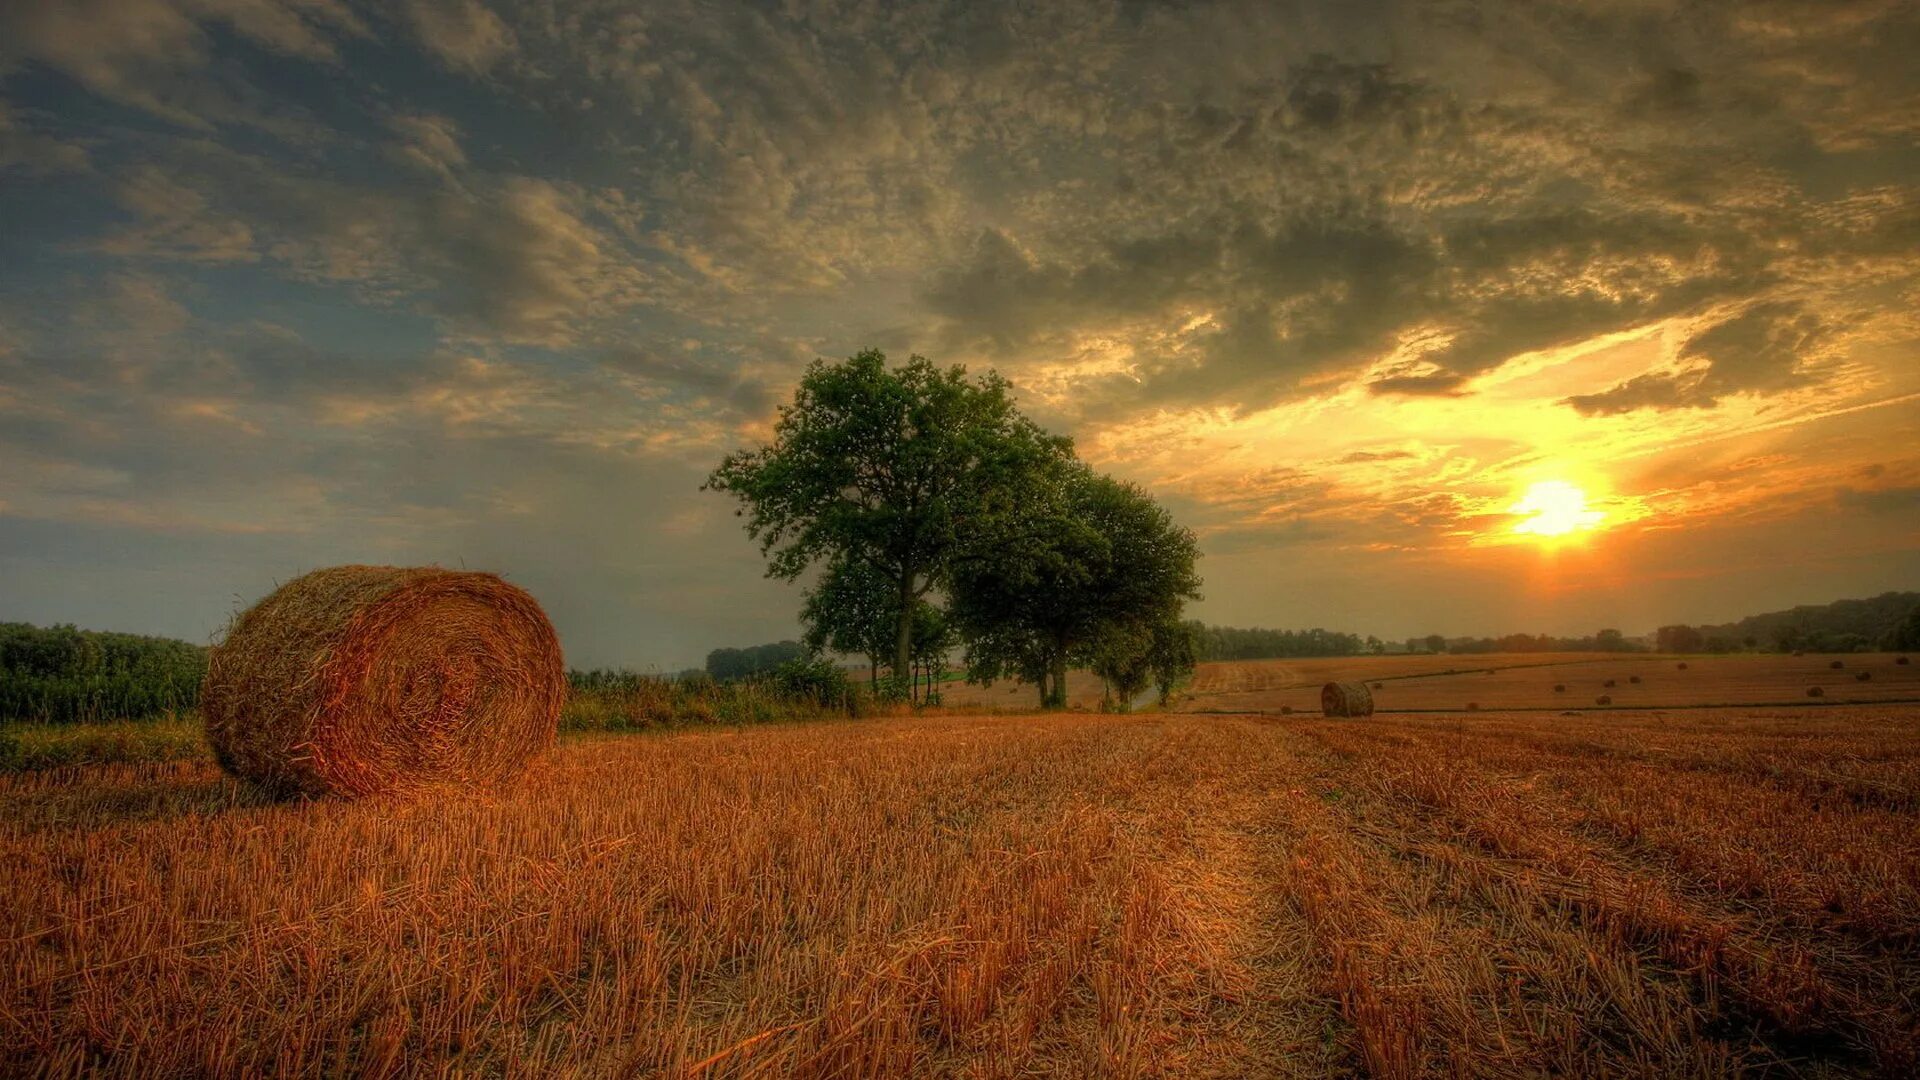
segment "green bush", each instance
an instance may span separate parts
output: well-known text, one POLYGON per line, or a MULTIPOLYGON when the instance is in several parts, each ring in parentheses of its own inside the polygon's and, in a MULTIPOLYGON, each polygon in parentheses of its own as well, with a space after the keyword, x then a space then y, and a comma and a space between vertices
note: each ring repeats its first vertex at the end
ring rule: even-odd
POLYGON ((0 721, 67 723, 143 719, 195 708, 206 665, 206 648, 171 639, 79 630, 69 625, 40 628, 22 623, 0 623, 0 721))

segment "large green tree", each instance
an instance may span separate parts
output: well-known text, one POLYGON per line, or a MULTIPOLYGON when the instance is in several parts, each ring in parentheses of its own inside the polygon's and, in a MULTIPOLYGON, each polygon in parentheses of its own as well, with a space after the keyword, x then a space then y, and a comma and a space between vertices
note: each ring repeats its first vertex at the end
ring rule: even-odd
POLYGON ((1000 522, 1021 517, 1056 462, 1071 458, 1071 441, 1046 434, 1016 409, 1005 381, 993 372, 974 379, 961 367, 940 368, 919 356, 891 369, 879 350, 867 350, 839 363, 816 361, 801 380, 791 404, 781 408, 772 443, 728 456, 703 485, 738 498, 750 535, 760 541, 770 575, 793 581, 819 562, 864 565, 890 585, 893 626, 893 674, 905 679, 912 670, 914 612, 924 596, 946 582, 957 556, 973 537, 1018 532, 1000 522))
POLYGON ((1110 661, 1116 674, 1134 671, 1132 645, 1150 641, 1153 626, 1176 621, 1186 600, 1198 597, 1195 538, 1139 488, 1095 473, 1078 463, 1058 465, 1047 499, 1007 523, 1007 532, 982 534, 977 550, 957 559, 949 590, 951 615, 966 646, 969 678, 982 682, 1009 675, 1036 683, 1043 708, 1064 705, 1068 664, 1110 661))

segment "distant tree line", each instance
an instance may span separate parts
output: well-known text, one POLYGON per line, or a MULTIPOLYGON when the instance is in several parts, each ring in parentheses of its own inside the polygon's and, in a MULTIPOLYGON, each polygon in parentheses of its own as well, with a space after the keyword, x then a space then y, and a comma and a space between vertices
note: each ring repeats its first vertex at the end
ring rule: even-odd
POLYGON ((1014 406, 1007 383, 994 372, 975 379, 959 367, 943 369, 918 356, 895 368, 875 349, 839 362, 816 361, 780 413, 771 443, 726 457, 704 485, 735 498, 749 534, 760 542, 772 578, 811 579, 800 613, 809 647, 867 659, 871 685, 883 695, 937 702, 947 657, 958 648, 969 679, 980 683, 1010 676, 1035 685, 1042 707, 1063 705, 1068 667, 1088 666, 1102 677, 1121 707, 1152 685, 1167 693, 1197 653, 1181 610, 1198 595, 1195 538, 1139 487, 1101 475, 1075 457, 1071 440, 1044 432, 1014 406))
POLYGON ((1662 652, 1807 652, 1820 653, 1920 649, 1920 592, 1888 592, 1872 598, 1842 600, 1823 605, 1808 605, 1751 616, 1730 624, 1692 626, 1681 624, 1660 627, 1655 637, 1662 652))
POLYGON ((708 654, 705 661, 705 672, 716 680, 748 678, 772 672, 786 662, 806 656, 808 649, 798 641, 788 640, 743 648, 718 648, 708 654))
POLYGON ((1286 630, 1213 626, 1194 621, 1186 624, 1194 637, 1198 659, 1204 661, 1264 659, 1268 658, 1353 656, 1372 651, 1367 639, 1356 634, 1320 629, 1286 630))
POLYGON ((206 648, 182 641, 159 637, 81 630, 67 624, 42 628, 23 623, 0 623, 0 720, 64 723, 143 718, 194 708, 206 669, 206 648))
POLYGON ((1560 637, 1519 633, 1496 637, 1447 639, 1434 635, 1408 640, 1408 651, 1443 652, 1458 654, 1560 652, 1603 652, 1618 653, 1646 651, 1646 645, 1628 638, 1618 629, 1603 629, 1588 637, 1560 637))

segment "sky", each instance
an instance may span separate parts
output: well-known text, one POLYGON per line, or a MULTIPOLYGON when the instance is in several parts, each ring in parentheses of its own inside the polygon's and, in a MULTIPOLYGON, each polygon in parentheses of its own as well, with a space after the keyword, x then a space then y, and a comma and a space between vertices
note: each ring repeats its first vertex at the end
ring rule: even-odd
POLYGON ((1205 597, 1190 613, 1224 625, 1321 626, 1384 636, 1645 630, 1920 585, 1920 5, 1895 0, 1288 2, 575 2, 571 0, 53 0, 0 5, 0 618, 209 639, 235 610, 304 570, 343 562, 430 563, 502 571, 544 602, 574 664, 679 668, 710 649, 793 636, 800 586, 770 580, 728 502, 699 483, 727 451, 761 442, 806 364, 872 346, 1007 375, 1024 409, 1099 468, 1143 485, 1200 537, 1205 597), (1571 534, 1525 532, 1532 485, 1582 494, 1571 534))

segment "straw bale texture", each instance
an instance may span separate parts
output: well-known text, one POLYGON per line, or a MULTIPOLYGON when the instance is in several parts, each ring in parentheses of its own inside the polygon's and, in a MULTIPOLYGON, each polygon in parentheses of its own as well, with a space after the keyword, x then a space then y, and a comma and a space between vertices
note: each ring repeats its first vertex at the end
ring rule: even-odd
POLYGON ((240 615, 211 654, 201 702, 209 742, 222 766, 235 775, 280 791, 313 795, 364 795, 452 783, 485 785, 516 773, 553 743, 567 685, 557 635, 532 596, 492 574, 441 569, 353 565, 318 570, 292 580, 240 615))
POLYGON ((1374 703, 1372 694, 1366 683, 1345 683, 1329 682, 1323 686, 1321 697, 1323 714, 1332 717, 1359 717, 1370 716, 1374 711, 1374 703))

